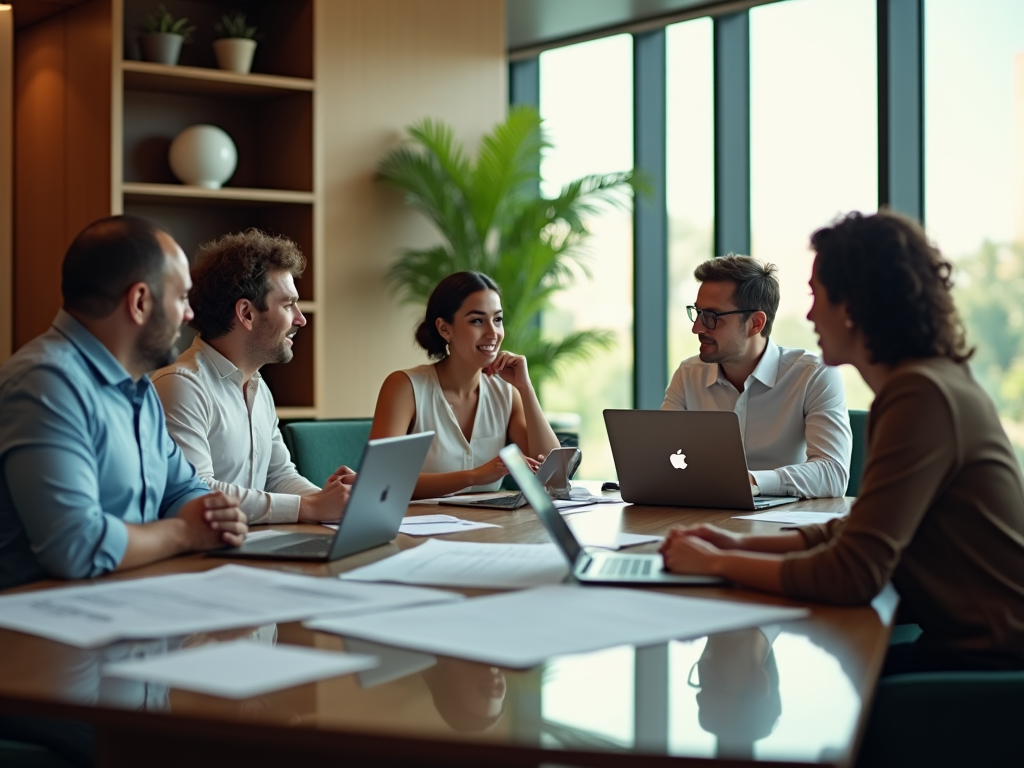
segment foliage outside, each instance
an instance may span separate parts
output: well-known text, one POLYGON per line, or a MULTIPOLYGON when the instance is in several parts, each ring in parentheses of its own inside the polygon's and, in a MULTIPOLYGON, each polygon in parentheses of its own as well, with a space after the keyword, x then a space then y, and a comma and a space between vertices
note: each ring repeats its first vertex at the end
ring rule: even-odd
POLYGON ((239 11, 235 11, 229 14, 222 15, 221 21, 215 24, 215 30, 219 39, 227 38, 256 39, 257 27, 247 25, 247 18, 245 13, 239 11))
POLYGON ((642 186, 634 171, 582 177, 565 185, 554 199, 540 194, 540 155, 550 146, 544 137, 541 118, 534 107, 513 106, 507 119, 482 139, 476 159, 469 158, 450 125, 427 118, 407 128, 411 141, 389 153, 379 164, 378 178, 403 191, 407 204, 426 215, 443 237, 444 243, 431 248, 405 250, 389 271, 389 279, 404 302, 424 306, 432 290, 447 274, 470 269, 490 275, 502 289, 506 336, 503 347, 527 357, 535 385, 557 376, 568 362, 589 358, 597 349, 611 347, 614 335, 608 330, 582 330, 553 339, 544 337, 536 317, 549 307, 552 295, 574 283, 576 268, 589 277, 584 247, 591 233, 585 220, 607 206, 626 208, 632 193, 642 186))
POLYGON ((170 14, 165 5, 161 3, 157 7, 157 11, 144 17, 139 24, 140 31, 145 34, 161 33, 168 34, 176 34, 182 36, 187 43, 190 39, 191 33, 196 30, 196 26, 188 26, 188 17, 176 19, 170 14))

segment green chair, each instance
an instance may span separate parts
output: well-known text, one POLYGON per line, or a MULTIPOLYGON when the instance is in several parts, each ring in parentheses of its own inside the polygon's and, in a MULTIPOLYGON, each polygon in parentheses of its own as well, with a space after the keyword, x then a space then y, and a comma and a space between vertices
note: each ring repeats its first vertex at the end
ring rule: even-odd
POLYGON ((906 768, 910 766, 928 766, 932 768, 944 766, 1001 766, 1020 765, 1022 761, 1019 728, 1024 719, 1024 671, 1008 672, 951 672, 898 675, 883 679, 879 684, 857 763, 858 768, 906 768))
POLYGON ((282 435, 299 472, 311 482, 322 487, 332 473, 343 463, 356 470, 369 437, 372 419, 341 419, 336 420, 291 422, 282 426, 282 435))
POLYGON ((845 496, 857 496, 863 471, 866 451, 868 410, 849 410, 849 419, 852 432, 852 447, 850 467, 850 476, 845 496))

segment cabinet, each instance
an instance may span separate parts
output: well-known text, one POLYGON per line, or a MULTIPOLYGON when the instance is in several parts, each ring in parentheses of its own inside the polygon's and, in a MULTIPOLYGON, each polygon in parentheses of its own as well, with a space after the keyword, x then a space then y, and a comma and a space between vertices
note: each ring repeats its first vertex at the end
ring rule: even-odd
MULTIPOLYGON (((294 239, 308 259, 307 270, 297 285, 308 324, 297 337, 292 362, 262 369, 283 418, 319 416, 318 362, 323 341, 317 334, 322 266, 321 215, 316 129, 313 28, 316 0, 273 2, 226 0, 165 0, 167 10, 197 26, 176 67, 140 61, 137 42, 139 20, 156 10, 159 0, 90 0, 31 29, 18 56, 26 61, 20 94, 35 108, 32 125, 61 119, 64 168, 50 168, 55 136, 30 134, 27 122, 19 138, 19 150, 28 149, 30 171, 61 173, 66 193, 62 247, 45 249, 49 261, 58 263, 68 242, 81 227, 99 216, 122 213, 146 217, 168 230, 191 258, 200 244, 226 233, 252 227, 294 239), (231 136, 238 150, 238 169, 222 189, 213 190, 179 184, 171 172, 167 158, 170 143, 181 130, 198 122, 218 125, 231 136), (213 52, 214 26, 222 14, 241 8, 261 33, 251 75, 218 70, 213 52), (55 59, 52 44, 60 40, 59 62, 55 59), (44 81, 55 73, 57 89, 44 81)), ((29 190, 17 219, 21 228, 41 226, 53 204, 42 189, 29 190)), ((45 235, 24 231, 23 253, 45 235)), ((53 279, 52 263, 49 272, 31 276, 35 281, 53 279)))

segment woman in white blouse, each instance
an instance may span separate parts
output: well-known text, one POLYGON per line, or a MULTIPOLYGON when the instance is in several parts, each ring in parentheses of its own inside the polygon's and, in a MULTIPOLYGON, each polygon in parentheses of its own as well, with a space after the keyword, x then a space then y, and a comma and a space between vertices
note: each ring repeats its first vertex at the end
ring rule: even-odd
POLYGON ((436 433, 414 493, 414 498, 428 498, 461 491, 496 491, 507 472, 497 453, 507 444, 514 441, 535 469, 542 457, 560 445, 545 418, 528 373, 526 358, 500 349, 504 335, 500 290, 492 278, 477 272, 457 272, 442 280, 429 297, 425 319, 416 330, 416 341, 435 362, 388 375, 380 391, 370 435, 371 440, 432 430, 436 433))

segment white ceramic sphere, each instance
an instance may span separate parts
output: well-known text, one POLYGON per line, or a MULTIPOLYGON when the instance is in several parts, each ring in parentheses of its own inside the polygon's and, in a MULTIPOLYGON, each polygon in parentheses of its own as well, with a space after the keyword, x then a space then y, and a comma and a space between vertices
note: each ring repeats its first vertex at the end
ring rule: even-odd
POLYGON ((182 183, 212 189, 218 189, 232 177, 237 165, 237 150, 230 136, 219 127, 207 124, 197 124, 187 128, 177 135, 171 144, 169 152, 169 163, 174 174, 182 183))

